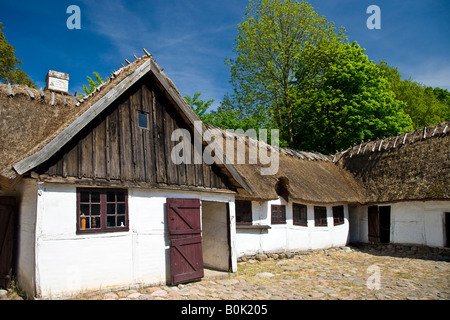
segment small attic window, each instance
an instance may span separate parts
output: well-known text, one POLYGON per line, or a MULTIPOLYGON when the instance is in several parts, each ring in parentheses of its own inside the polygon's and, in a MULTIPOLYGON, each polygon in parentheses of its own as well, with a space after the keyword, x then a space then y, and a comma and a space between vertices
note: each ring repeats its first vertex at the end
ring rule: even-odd
POLYGON ((138 124, 140 128, 148 129, 148 117, 147 113, 142 112, 138 111, 138 124))

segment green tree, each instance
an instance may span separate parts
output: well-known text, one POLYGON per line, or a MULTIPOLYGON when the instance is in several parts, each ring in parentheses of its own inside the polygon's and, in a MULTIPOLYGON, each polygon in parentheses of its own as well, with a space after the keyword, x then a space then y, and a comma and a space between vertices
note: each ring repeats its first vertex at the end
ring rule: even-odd
MULTIPOLYGON (((88 95, 94 91, 99 85, 108 80, 108 77, 106 77, 103 81, 101 77, 98 72, 93 72, 95 79, 95 80, 88 76, 87 77, 89 85, 89 89, 86 85, 83 85, 83 90, 84 90, 86 95, 88 95)), ((84 97, 85 95, 79 92, 78 94, 80 97, 84 97)))
POLYGON ((446 89, 442 89, 438 87, 436 87, 432 89, 435 96, 435 97, 445 105, 443 108, 441 116, 441 121, 450 121, 450 92, 446 89))
POLYGON ((345 40, 344 30, 336 30, 333 23, 327 21, 324 16, 319 16, 306 1, 299 2, 290 0, 250 0, 243 22, 238 25, 238 34, 233 51, 237 54, 234 59, 227 59, 226 63, 230 70, 233 93, 227 96, 222 104, 224 109, 232 110, 236 113, 244 114, 248 117, 261 120, 259 127, 272 127, 281 129, 281 138, 287 141, 289 145, 294 146, 294 104, 292 98, 292 83, 296 78, 297 73, 303 70, 302 79, 314 79, 315 65, 322 62, 320 55, 314 54, 313 48, 321 48, 345 40))
POLYGON ((332 154, 337 149, 346 148, 354 143, 371 138, 393 135, 411 128, 411 119, 403 111, 404 103, 396 99, 394 94, 390 89, 389 84, 376 64, 369 60, 363 49, 355 42, 352 44, 341 44, 328 58, 328 63, 318 74, 315 80, 315 85, 309 88, 306 98, 302 91, 304 87, 302 81, 300 90, 301 98, 295 100, 298 105, 296 116, 297 128, 295 136, 296 146, 300 149, 312 149, 332 154))
POLYGON ((0 82, 5 83, 18 84, 27 85, 31 87, 37 87, 34 83, 24 71, 19 67, 24 63, 14 56, 15 51, 16 51, 12 45, 8 43, 3 32, 4 28, 0 21, 0 82))
POLYGON ((446 90, 438 88, 433 88, 412 80, 411 78, 402 80, 402 76, 396 67, 389 66, 386 61, 381 60, 378 65, 384 76, 388 82, 397 99, 404 102, 404 110, 411 118, 414 127, 424 127, 426 124, 433 125, 440 121, 447 121, 450 116, 450 93, 446 90))
POLYGON ((211 120, 211 115, 207 111, 210 106, 214 103, 215 99, 211 99, 207 101, 201 100, 199 98, 202 93, 203 92, 197 92, 199 93, 194 93, 194 96, 192 97, 186 94, 184 97, 186 101, 201 120, 205 123, 206 123, 210 124, 211 120))

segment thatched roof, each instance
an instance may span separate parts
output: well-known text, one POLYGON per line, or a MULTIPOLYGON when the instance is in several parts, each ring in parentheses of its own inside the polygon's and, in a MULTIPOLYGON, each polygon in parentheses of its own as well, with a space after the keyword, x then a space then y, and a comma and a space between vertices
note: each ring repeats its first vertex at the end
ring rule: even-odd
MULTIPOLYGON (((182 118, 195 130, 194 122, 199 120, 170 79, 165 75, 148 52, 144 49, 145 55, 128 64, 112 74, 108 80, 96 88, 94 92, 81 100, 69 95, 56 94, 49 91, 42 92, 23 86, 0 85, 0 117, 2 124, 0 128, 0 189, 10 189, 19 180, 21 176, 47 160, 58 151, 84 127, 145 74, 150 73, 179 112, 182 118)), ((232 166, 225 164, 219 167, 223 173, 227 175, 232 183, 251 192, 249 188, 232 166)))
POLYGON ((210 127, 215 134, 222 134, 224 150, 226 155, 226 141, 236 141, 235 148, 238 141, 245 144, 246 159, 244 164, 237 164, 237 148, 234 157, 234 167, 250 186, 253 192, 251 195, 243 190, 239 191, 238 199, 257 200, 263 200, 278 199, 279 194, 283 196, 287 193, 288 198, 308 203, 358 203, 364 201, 364 194, 354 179, 352 175, 334 164, 331 157, 318 153, 297 151, 284 148, 275 148, 263 142, 259 142, 259 147, 277 155, 279 160, 279 169, 274 175, 261 175, 261 169, 270 165, 262 165, 260 161, 255 164, 250 164, 248 157, 250 145, 254 145, 257 141, 249 137, 210 127))
POLYGON ((88 96, 81 99, 67 94, 57 93, 47 90, 43 91, 19 85, 0 84, 0 148, 1 152, 0 163, 0 188, 8 188, 21 177, 13 168, 14 164, 37 152, 66 128, 71 123, 100 99, 113 87, 142 64, 149 58, 145 56, 118 70, 104 83, 88 96))
POLYGON ((361 186, 365 189, 367 194, 365 202, 369 203, 408 200, 450 199, 450 124, 446 122, 434 126, 430 126, 400 135, 373 141, 363 142, 335 155, 334 162, 352 174, 361 186))

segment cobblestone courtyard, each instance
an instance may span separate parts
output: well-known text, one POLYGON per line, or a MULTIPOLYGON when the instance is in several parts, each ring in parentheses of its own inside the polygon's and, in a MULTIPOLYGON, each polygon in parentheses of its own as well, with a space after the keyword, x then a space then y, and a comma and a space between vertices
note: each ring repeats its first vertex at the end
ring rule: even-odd
MULTIPOLYGON (((269 256, 262 261, 251 259, 238 263, 238 272, 221 278, 209 279, 177 286, 163 286, 97 293, 79 296, 75 299, 102 300, 245 300, 325 300, 331 299, 348 300, 371 300, 375 299, 388 300, 430 300, 450 300, 450 265, 447 258, 425 255, 419 252, 387 255, 381 255, 378 250, 361 250, 345 247, 296 254, 289 258, 280 259, 277 255, 269 256)), ((2 298, 13 298, 13 294, 8 294, 2 298)))

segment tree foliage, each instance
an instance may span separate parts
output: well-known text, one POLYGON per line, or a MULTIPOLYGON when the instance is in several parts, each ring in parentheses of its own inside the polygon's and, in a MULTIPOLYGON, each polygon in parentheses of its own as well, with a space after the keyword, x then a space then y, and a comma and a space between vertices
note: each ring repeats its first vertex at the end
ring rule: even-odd
POLYGON ((397 99, 404 102, 404 111, 411 116, 413 127, 422 127, 428 124, 433 125, 440 121, 448 121, 450 118, 450 94, 447 90, 439 88, 433 88, 412 80, 411 78, 402 80, 402 76, 396 67, 389 66, 386 61, 381 60, 378 66, 389 83, 397 99))
POLYGON ((108 78, 107 76, 103 81, 101 77, 98 72, 93 72, 93 74, 95 78, 95 80, 88 76, 87 76, 89 87, 89 88, 85 85, 83 85, 83 90, 85 91, 85 95, 79 92, 78 95, 81 97, 85 97, 83 96, 88 95, 91 93, 101 84, 105 81, 109 79, 108 78))
POLYGON ((197 115, 200 119, 202 122, 210 124, 211 120, 211 114, 207 112, 208 108, 214 103, 215 99, 211 99, 207 101, 201 100, 199 98, 202 93, 203 92, 197 92, 191 97, 192 96, 185 94, 184 98, 186 101, 197 115))
POLYGON ((19 67, 24 63, 14 56, 15 51, 16 51, 12 45, 8 43, 3 32, 4 28, 0 21, 0 82, 5 83, 18 84, 27 85, 31 87, 37 87, 34 83, 24 71, 19 67))
POLYGON ((235 48, 236 58, 225 60, 231 72, 231 83, 233 87, 233 93, 226 98, 224 108, 243 114, 255 119, 259 118, 261 127, 275 127, 281 129, 284 138, 290 145, 294 145, 293 136, 294 124, 293 112, 294 104, 292 100, 292 83, 296 78, 296 74, 303 70, 305 78, 314 78, 312 64, 321 63, 320 56, 313 56, 318 60, 312 60, 313 48, 320 48, 341 41, 345 38, 343 30, 338 32, 332 23, 327 21, 324 16, 319 16, 305 0, 300 3, 289 0, 250 0, 243 22, 238 25, 238 35, 235 41, 235 48))
POLYGON ((301 85, 298 92, 301 98, 296 100, 297 105, 295 118, 297 123, 295 135, 296 147, 302 149, 312 149, 324 152, 333 152, 337 149, 345 148, 358 141, 379 137, 397 134, 411 128, 411 121, 408 115, 403 112, 404 103, 398 100, 390 89, 389 84, 375 63, 371 62, 355 41, 352 45, 346 43, 338 45, 337 50, 328 53, 328 62, 322 69, 313 86, 308 87, 305 96, 305 85, 301 85))

